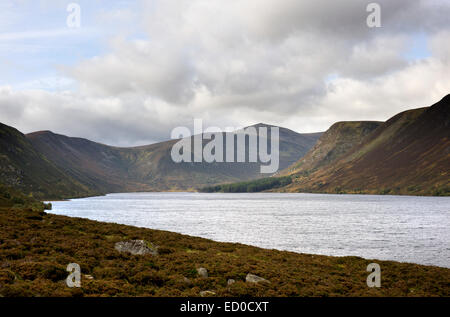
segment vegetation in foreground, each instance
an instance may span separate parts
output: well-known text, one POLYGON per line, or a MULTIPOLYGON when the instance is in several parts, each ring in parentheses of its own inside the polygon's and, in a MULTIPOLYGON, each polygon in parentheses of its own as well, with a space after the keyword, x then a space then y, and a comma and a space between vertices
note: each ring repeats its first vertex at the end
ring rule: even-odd
POLYGON ((450 296, 450 269, 387 261, 368 260, 357 257, 335 257, 301 254, 264 249, 233 243, 219 243, 210 240, 161 231, 48 214, 44 212, 44 204, 0 186, 0 296, 200 296, 201 291, 213 291, 205 295, 228 296, 450 296), (134 255, 117 251, 114 243, 128 240, 145 240, 150 245, 159 246, 157 255, 134 255), (68 275, 66 268, 69 263, 79 263, 82 273, 81 288, 67 288, 65 281, 68 275), (368 288, 366 284, 368 273, 365 268, 372 262, 380 264, 382 272, 381 288, 368 288), (267 279, 270 283, 251 283, 244 281, 248 272, 267 279), (196 271, 201 267, 208 269, 208 278, 200 277, 196 271), (232 279, 236 282, 228 286, 228 279, 232 279))

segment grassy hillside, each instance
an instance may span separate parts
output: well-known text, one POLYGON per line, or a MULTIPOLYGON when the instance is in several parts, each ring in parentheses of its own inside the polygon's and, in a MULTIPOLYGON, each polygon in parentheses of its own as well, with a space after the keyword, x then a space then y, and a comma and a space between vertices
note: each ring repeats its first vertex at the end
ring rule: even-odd
POLYGON ((382 122, 370 121, 356 121, 352 122, 339 122, 332 125, 319 139, 312 149, 303 157, 297 162, 281 173, 287 175, 295 173, 306 174, 310 173, 318 169, 331 164, 344 156, 354 147, 360 144, 366 136, 372 132, 382 124, 382 122))
MULTIPOLYGON (((296 163, 278 174, 282 176, 289 176, 292 181, 284 186, 275 186, 269 189, 260 188, 263 190, 287 192, 350 193, 427 195, 450 196, 450 94, 439 102, 430 107, 410 110, 398 114, 385 122, 340 122, 335 124, 321 136, 314 147, 296 163)), ((239 184, 228 184, 228 188, 237 188, 239 184)), ((208 191, 214 191, 214 187, 210 187, 208 191)), ((225 187, 217 187, 218 192, 225 187)), ((266 181, 270 183, 270 178, 266 181)))
MULTIPOLYGON (((63 171, 87 187, 98 191, 109 192, 129 191, 190 190, 199 187, 222 183, 249 180, 262 177, 268 175, 260 173, 260 163, 174 163, 171 157, 171 151, 173 144, 179 140, 172 140, 151 145, 132 148, 118 148, 96 143, 85 139, 73 138, 55 134, 48 131, 42 131, 27 135, 33 146, 48 158, 63 171)), ((280 169, 285 168, 295 162, 313 146, 321 134, 301 134, 280 127, 280 169)), ((267 125, 257 124, 256 128, 267 125)), ((227 147, 224 143, 224 153, 227 147)), ((248 158, 248 144, 246 150, 248 158)), ((209 141, 204 140, 204 145, 209 141)))
POLYGON ((67 175, 53 163, 35 149, 28 139, 21 133, 15 129, 0 123, 0 183, 12 186, 26 193, 31 193, 38 198, 64 198, 86 196, 100 193, 84 185, 73 178, 67 175))
POLYGON ((19 208, 23 208, 27 207, 34 211, 41 212, 46 208, 50 208, 51 204, 42 203, 29 195, 26 195, 14 188, 0 184, 0 208, 13 208, 11 207, 19 208))
POLYGON ((90 188, 104 192, 113 192, 121 190, 126 182, 128 169, 128 160, 126 156, 122 156, 122 150, 119 148, 112 147, 80 138, 69 137, 61 135, 55 134, 49 131, 41 131, 25 135, 27 138, 38 151, 47 157, 65 173, 76 179, 81 183, 90 188))
POLYGON ((211 291, 205 295, 224 296, 450 296, 450 269, 388 261, 368 260, 357 257, 332 257, 262 249, 235 243, 220 243, 205 239, 168 232, 47 214, 43 211, 44 206, 30 198, 21 197, 26 200, 19 204, 12 199, 21 195, 0 187, 0 254, 0 296, 200 296, 202 291, 211 291), (129 240, 144 240, 147 245, 158 250, 157 254, 134 255, 117 251, 114 244, 129 240), (378 262, 382 271, 381 288, 369 288, 366 284, 368 263, 378 262), (81 288, 67 288, 65 281, 68 275, 66 268, 69 263, 78 263, 81 268, 81 288), (269 281, 256 284, 245 281, 248 273, 257 275, 269 281), (201 267, 207 269, 208 277, 200 277, 196 270, 201 267), (230 278, 236 281, 229 285, 230 278))
POLYGON ((288 191, 311 191, 335 193, 349 192, 354 193, 401 194, 424 195, 450 195, 450 95, 430 107, 411 110, 399 114, 390 119, 364 138, 361 144, 355 146, 341 158, 328 165, 308 175, 293 172, 293 182, 284 189, 288 191))

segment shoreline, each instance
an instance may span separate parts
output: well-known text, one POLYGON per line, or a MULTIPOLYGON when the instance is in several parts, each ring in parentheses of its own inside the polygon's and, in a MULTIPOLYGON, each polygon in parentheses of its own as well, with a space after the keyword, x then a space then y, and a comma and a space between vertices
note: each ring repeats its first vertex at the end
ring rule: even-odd
POLYGON ((2 267, 0 271, 0 295, 5 296, 158 296, 199 296, 205 291, 211 291, 210 295, 225 297, 257 296, 450 296, 450 269, 446 268, 391 261, 369 260, 354 256, 338 257, 265 249, 237 243, 217 242, 207 239, 170 232, 45 213, 16 208, 0 208, 0 226, 6 229, 0 232, 0 256, 2 267), (119 252, 114 247, 116 243, 131 240, 143 240, 152 246, 158 246, 158 254, 135 255, 119 252), (73 289, 66 287, 64 280, 67 276, 66 267, 68 263, 79 263, 82 274, 82 287, 73 289), (382 288, 370 288, 366 285, 367 267, 372 262, 379 263, 382 273, 382 288), (246 282, 247 274, 254 274, 271 282, 258 284, 246 282), (208 278, 201 277, 196 273, 199 267, 207 268, 208 278), (229 280, 236 282, 228 286, 229 280))
POLYGON ((264 247, 241 242, 233 241, 222 241, 195 235, 187 234, 179 232, 167 230, 145 227, 136 226, 127 224, 110 221, 100 221, 92 219, 85 217, 80 217, 57 214, 47 211, 47 213, 52 215, 66 217, 73 219, 80 219, 92 221, 96 222, 100 224, 107 224, 122 225, 127 226, 138 229, 144 229, 158 231, 169 234, 177 234, 182 235, 189 238, 198 238, 208 240, 214 243, 223 243, 238 244, 249 247, 257 248, 268 251, 273 251, 295 253, 295 254, 313 256, 321 256, 337 258, 352 257, 358 258, 369 261, 389 261, 398 263, 416 265, 446 269, 450 269, 450 265, 449 267, 441 266, 433 264, 425 264, 414 262, 400 261, 393 259, 386 259, 370 258, 359 255, 335 255, 316 253, 306 253, 288 250, 273 248, 264 247))
POLYGON ((146 193, 187 193, 210 194, 263 194, 267 193, 290 194, 306 194, 329 195, 336 195, 340 196, 345 195, 349 195, 356 196, 354 195, 369 196, 383 196, 416 197, 450 197, 449 195, 424 195, 402 194, 380 194, 367 192, 365 193, 354 192, 338 193, 325 192, 307 191, 298 192, 280 191, 274 191, 270 190, 257 192, 224 192, 220 191, 214 192, 204 192, 197 190, 183 190, 147 191, 149 190, 141 191, 128 191, 118 192, 110 192, 103 194, 99 194, 83 196, 79 196, 67 198, 57 199, 50 199, 40 198, 39 200, 43 202, 47 202, 68 201, 75 199, 89 198, 96 197, 102 197, 106 196, 110 194, 123 194, 146 193))
MULTIPOLYGON (((324 239, 320 234, 310 233, 311 243, 304 243, 306 238, 298 238, 292 234, 293 232, 303 237, 301 229, 290 229, 289 225, 276 222, 277 231, 273 231, 279 238, 273 239, 267 234, 242 234, 246 229, 245 221, 231 230, 222 230, 221 226, 207 220, 210 216, 203 212, 198 215, 207 222, 202 222, 203 225, 197 225, 193 222, 186 223, 175 220, 179 217, 198 217, 190 212, 177 212, 177 218, 172 219, 168 218, 156 220, 151 220, 153 208, 160 209, 157 205, 153 206, 154 197, 163 199, 166 204, 174 204, 179 200, 192 199, 202 201, 213 199, 221 200, 222 195, 207 197, 201 197, 201 193, 181 192, 177 193, 169 192, 135 192, 131 193, 112 193, 109 199, 100 197, 91 201, 88 197, 77 202, 54 204, 52 214, 96 221, 123 225, 154 230, 159 230, 186 235, 192 237, 205 238, 215 242, 238 243, 265 249, 292 252, 302 254, 320 255, 337 257, 354 256, 366 259, 373 259, 446 268, 450 269, 445 248, 445 242, 441 239, 435 243, 443 249, 434 249, 428 252, 425 248, 420 248, 419 242, 410 246, 396 247, 396 244, 401 244, 409 238, 396 239, 395 234, 383 236, 386 242, 381 243, 373 242, 365 235, 359 238, 359 242, 352 243, 348 233, 360 228, 349 229, 343 221, 336 239, 347 236, 348 245, 344 244, 340 245, 324 239), (129 204, 135 199, 142 201, 136 209, 145 210, 146 214, 134 214, 134 204, 129 204), (114 203, 107 203, 116 199, 127 201, 117 209, 114 203), (87 213, 81 211, 93 202, 97 208, 87 213), (292 232, 289 240, 283 239, 283 230, 292 232), (124 213, 130 216, 122 217, 124 213), (317 245, 318 238, 321 244, 317 245)), ((352 199, 355 195, 339 198, 337 194, 330 194, 337 198, 330 198, 331 207, 334 201, 349 202, 356 201, 364 202, 366 196, 368 201, 395 202, 399 201, 406 205, 416 202, 425 206, 432 204, 437 204, 440 217, 446 217, 445 207, 448 201, 440 198, 429 198, 396 196, 386 197, 379 195, 362 196, 352 199)), ((273 199, 300 201, 313 199, 327 202, 328 198, 321 194, 315 194, 303 193, 284 196, 271 192, 273 199), (314 194, 322 197, 313 197, 314 194), (306 198, 301 198, 304 194, 306 198)), ((236 193, 230 199, 240 201, 244 199, 256 200, 265 199, 263 194, 251 195, 236 193), (240 195, 245 195, 241 199, 240 195)), ((365 233, 375 229, 381 232, 387 229, 380 223, 372 221, 372 225, 364 228, 365 233)), ((239 213, 233 213, 222 219, 225 223, 233 223, 233 219, 239 219, 239 213)), ((420 239, 420 235, 411 229, 402 233, 407 237, 420 239)), ((173 207, 177 210, 184 207, 176 204, 171 208, 163 211, 172 211, 173 207)), ((261 218, 261 227, 271 221, 265 218, 261 218)), ((321 223, 320 217, 310 223, 321 223)), ((231 204, 229 208, 236 208, 235 204, 231 204)), ((433 227, 441 227, 438 222, 433 227)), ((355 219, 344 218, 349 222, 355 219)), ((198 211, 203 211, 200 205, 198 211)), ((247 211, 244 208, 241 213, 247 211)), ((259 213, 255 209, 255 214, 259 213)), ((365 213, 361 213, 363 218, 365 213)))

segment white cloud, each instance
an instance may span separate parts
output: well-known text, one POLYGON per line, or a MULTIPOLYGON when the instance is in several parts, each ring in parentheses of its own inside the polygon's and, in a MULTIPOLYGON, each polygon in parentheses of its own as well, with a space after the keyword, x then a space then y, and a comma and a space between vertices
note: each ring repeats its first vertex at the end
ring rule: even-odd
POLYGON ((108 53, 82 60, 74 66, 65 66, 63 76, 70 77, 80 90, 68 92, 29 90, 14 90, 3 88, 0 92, 0 106, 5 123, 13 124, 25 131, 48 129, 114 144, 139 144, 169 138, 172 127, 192 124, 192 118, 203 118, 207 124, 222 127, 233 125, 242 126, 259 122, 278 124, 302 132, 326 130, 336 120, 384 120, 398 112, 409 108, 429 105, 450 92, 449 4, 437 1, 382 1, 382 29, 369 29, 366 24, 366 1, 231 0, 227 1, 194 0, 184 1, 166 0, 161 1, 142 1, 142 12, 116 9, 99 13, 99 21, 115 20, 121 27, 135 19, 130 31, 138 27, 147 35, 139 40, 130 40, 126 31, 111 39, 108 53), (419 31, 429 36, 431 56, 417 61, 406 60, 404 56, 419 31))

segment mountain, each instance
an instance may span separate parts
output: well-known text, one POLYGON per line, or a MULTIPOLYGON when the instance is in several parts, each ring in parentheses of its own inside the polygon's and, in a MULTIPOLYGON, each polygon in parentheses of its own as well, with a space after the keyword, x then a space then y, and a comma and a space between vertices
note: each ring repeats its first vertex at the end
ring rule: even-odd
MULTIPOLYGON (((172 160, 171 155, 172 146, 180 140, 172 140, 145 146, 126 148, 113 147, 83 139, 64 136, 47 131, 39 131, 26 136, 34 148, 67 175, 93 191, 102 192, 151 191, 188 190, 203 186, 221 183, 248 180, 268 176, 260 173, 260 162, 252 163, 205 163, 185 162, 177 163, 172 160)), ((284 169, 296 161, 310 149, 321 135, 320 133, 300 134, 285 128, 279 128, 280 142, 280 161, 279 168, 284 169)), ((256 129, 270 126, 263 124, 252 126, 256 129)), ((247 143, 245 151, 248 158, 249 147, 247 143)), ((224 138, 229 133, 221 133, 224 138)), ((210 142, 203 139, 203 144, 210 142)), ((227 146, 224 142, 224 152, 227 146)))
POLYGON ((319 139, 311 150, 297 162, 281 173, 285 175, 294 174, 307 174, 332 163, 344 156, 354 147, 360 144, 366 135, 368 135, 382 124, 382 122, 372 121, 356 121, 354 122, 338 122, 332 125, 319 139))
POLYGON ((26 136, 33 146, 37 150, 48 158, 65 173, 82 183, 88 187, 101 192, 113 192, 122 189, 126 177, 128 160, 120 155, 124 152, 119 148, 112 147, 84 139, 55 134, 50 131, 41 131, 28 134, 26 136))
POLYGON ((340 122, 336 123, 325 132, 321 136, 315 144, 313 148, 297 162, 291 165, 286 169, 276 173, 276 177, 266 178, 243 182, 210 186, 206 186, 199 189, 202 192, 255 192, 269 190, 276 190, 291 184, 293 179, 290 175, 307 175, 315 171, 320 168, 332 163, 343 156, 356 145, 361 143, 363 137, 371 132, 379 126, 383 122, 364 121, 362 122, 340 122))
POLYGON ((36 150, 24 134, 13 128, 0 123, 0 183, 10 185, 27 193, 32 193, 38 198, 63 198, 85 196, 97 193, 66 174, 44 156, 36 150))
MULTIPOLYGON (((25 136, 15 129, 1 125, 1 160, 0 168, 1 182, 18 187, 28 193, 36 193, 40 196, 76 196, 112 192, 186 190, 206 187, 208 191, 224 190, 231 191, 244 189, 253 191, 268 190, 291 192, 364 193, 427 195, 449 195, 450 145, 450 95, 430 107, 415 109, 400 113, 383 123, 370 121, 354 122, 338 122, 323 134, 300 134, 280 127, 280 172, 273 175, 281 177, 266 180, 267 175, 260 172, 261 162, 239 163, 173 162, 170 151, 179 140, 173 140, 140 147, 126 148, 114 147, 79 138, 74 138, 43 131, 32 133, 25 136), (216 184, 237 183, 236 186, 217 187, 216 184)), ((245 157, 249 157, 250 146, 246 142, 245 157)), ((263 124, 251 126, 256 129, 270 126, 263 124)), ((215 135, 226 140, 229 133, 215 135)), ((192 158, 193 144, 187 151, 192 158)), ((225 153, 228 145, 224 141, 223 148, 225 153)), ((204 146, 210 140, 203 140, 204 146)), ((189 140, 194 143, 193 135, 189 140)))
MULTIPOLYGON (((336 144, 327 140, 338 139, 342 136, 335 125, 324 134, 313 149, 303 158, 282 174, 292 176, 292 183, 278 190, 293 192, 305 191, 333 193, 367 193, 429 195, 450 195, 449 173, 450 169, 450 94, 439 102, 429 107, 410 110, 398 114, 384 123, 351 123, 350 125, 359 126, 357 134, 362 138, 360 142, 356 141, 351 149, 345 146, 338 150, 336 144)), ((348 128, 349 123, 340 124, 348 128)))

